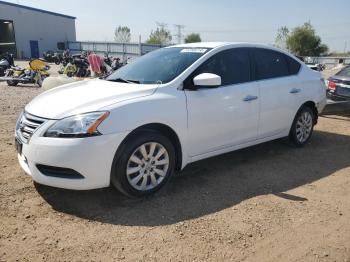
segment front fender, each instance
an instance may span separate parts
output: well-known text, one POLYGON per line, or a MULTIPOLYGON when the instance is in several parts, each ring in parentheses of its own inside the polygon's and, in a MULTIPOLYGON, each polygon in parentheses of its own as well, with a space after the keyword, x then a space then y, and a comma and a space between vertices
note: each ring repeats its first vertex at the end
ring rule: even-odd
POLYGON ((152 95, 124 101, 101 109, 110 111, 110 115, 97 129, 103 134, 131 132, 139 127, 149 124, 159 123, 170 127, 177 135, 181 144, 183 159, 183 167, 187 162, 187 115, 186 98, 184 91, 171 88, 158 88, 156 92, 152 95))

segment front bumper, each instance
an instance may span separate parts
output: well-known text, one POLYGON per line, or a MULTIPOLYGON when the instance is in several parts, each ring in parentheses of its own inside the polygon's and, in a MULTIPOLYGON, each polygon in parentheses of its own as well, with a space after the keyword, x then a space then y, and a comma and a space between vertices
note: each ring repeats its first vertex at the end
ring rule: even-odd
POLYGON ((50 138, 40 136, 40 127, 30 139, 29 144, 23 144, 22 153, 17 155, 19 162, 23 170, 32 177, 32 179, 38 183, 50 186, 68 189, 84 190, 100 188, 109 186, 111 170, 114 156, 120 144, 128 133, 119 133, 83 138, 50 138), (56 177, 46 175, 40 172, 37 165, 43 165, 55 167, 71 169, 76 171, 84 177, 79 179, 56 177))

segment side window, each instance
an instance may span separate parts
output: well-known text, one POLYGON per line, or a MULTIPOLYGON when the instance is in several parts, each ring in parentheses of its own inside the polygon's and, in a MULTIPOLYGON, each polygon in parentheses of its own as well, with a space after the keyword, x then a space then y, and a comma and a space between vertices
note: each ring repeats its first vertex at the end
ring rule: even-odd
POLYGON ((235 48, 226 50, 219 53, 210 58, 205 62, 192 74, 192 78, 202 73, 212 73, 221 76, 222 81, 222 85, 228 85, 242 83, 250 81, 250 66, 249 49, 245 48, 235 48))
POLYGON ((259 48, 255 48, 254 53, 256 74, 255 75, 257 80, 267 79, 279 77, 287 76, 289 75, 289 71, 287 62, 285 58, 285 55, 279 52, 271 50, 259 48))
POLYGON ((286 55, 285 54, 285 58, 286 60, 288 65, 289 73, 290 75, 294 75, 298 73, 300 69, 301 65, 300 63, 291 57, 286 55))

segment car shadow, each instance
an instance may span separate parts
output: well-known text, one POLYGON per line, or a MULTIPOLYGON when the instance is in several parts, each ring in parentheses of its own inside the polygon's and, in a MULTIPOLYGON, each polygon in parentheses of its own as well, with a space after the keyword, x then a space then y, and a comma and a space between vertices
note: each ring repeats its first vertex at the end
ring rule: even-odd
POLYGON ((75 191, 59 189, 35 184, 37 191, 55 210, 82 218, 110 224, 148 226, 166 225, 204 216, 234 206, 247 199, 261 195, 272 194, 290 201, 306 201, 307 199, 301 196, 294 196, 283 192, 318 180, 328 176, 339 170, 350 166, 350 136, 317 131, 315 131, 310 143, 302 148, 292 148, 283 140, 274 141, 197 162, 186 167, 181 173, 177 175, 158 193, 150 197, 142 199, 130 199, 120 194, 112 188, 86 191, 75 191))

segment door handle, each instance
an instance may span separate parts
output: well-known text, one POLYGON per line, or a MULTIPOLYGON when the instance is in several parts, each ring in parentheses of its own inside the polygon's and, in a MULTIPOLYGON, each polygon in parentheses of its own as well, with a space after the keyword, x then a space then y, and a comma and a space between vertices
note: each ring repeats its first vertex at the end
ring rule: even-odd
POLYGON ((244 102, 247 102, 252 101, 258 99, 258 97, 256 96, 249 95, 244 98, 243 99, 244 102))
POLYGON ((297 88, 292 88, 290 91, 291 95, 292 94, 300 93, 301 91, 301 89, 297 88))

